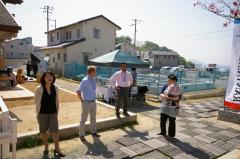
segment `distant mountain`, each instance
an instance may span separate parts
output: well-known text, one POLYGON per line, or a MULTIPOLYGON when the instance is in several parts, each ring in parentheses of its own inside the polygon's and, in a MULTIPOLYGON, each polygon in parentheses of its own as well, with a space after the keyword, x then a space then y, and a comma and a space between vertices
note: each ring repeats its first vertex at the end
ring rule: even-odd
POLYGON ((204 66, 205 66, 209 65, 201 61, 194 59, 190 60, 188 60, 196 64, 200 64, 204 66))
POLYGON ((195 64, 195 68, 199 68, 200 69, 208 66, 209 65, 205 63, 195 59, 191 59, 193 60, 188 60, 194 63, 195 64))

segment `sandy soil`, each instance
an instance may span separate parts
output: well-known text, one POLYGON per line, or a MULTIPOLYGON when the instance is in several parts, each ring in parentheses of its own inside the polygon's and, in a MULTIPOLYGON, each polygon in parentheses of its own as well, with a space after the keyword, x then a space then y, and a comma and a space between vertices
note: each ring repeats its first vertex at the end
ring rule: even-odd
MULTIPOLYGON (((18 129, 18 133, 22 133, 31 131, 38 130, 38 125, 36 117, 35 109, 35 105, 29 105, 25 106, 17 107, 12 107, 10 108, 11 114, 10 116, 18 119, 18 125, 17 123, 18 129)), ((59 122, 60 127, 61 126, 66 125, 79 123, 80 121, 81 110, 81 106, 80 102, 66 102, 60 104, 59 122)), ((114 110, 98 104, 97 107, 97 119, 102 118, 110 117, 115 115, 114 110)))
MULTIPOLYGON (((59 95, 59 97, 60 103, 67 102, 78 102, 79 100, 77 96, 62 90, 60 90, 59 95)), ((25 100, 19 100, 9 101, 5 101, 5 103, 8 107, 9 108, 17 106, 23 106, 30 105, 34 105, 34 99, 29 99, 25 100)), ((39 84, 40 83, 34 82, 27 82, 23 84, 22 85, 22 86, 31 91, 34 92, 36 88, 39 84)))

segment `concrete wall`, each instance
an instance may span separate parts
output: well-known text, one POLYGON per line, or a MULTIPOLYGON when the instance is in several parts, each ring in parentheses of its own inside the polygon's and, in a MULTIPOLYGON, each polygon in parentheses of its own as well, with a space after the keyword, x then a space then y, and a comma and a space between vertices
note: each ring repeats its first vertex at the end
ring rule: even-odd
POLYGON ((5 44, 4 53, 4 57, 8 59, 29 59, 30 57, 30 55, 33 51, 32 38, 26 38, 24 39, 17 39, 9 41, 6 41, 5 44))
POLYGON ((48 56, 49 57, 48 66, 49 69, 54 69, 61 70, 61 74, 63 73, 64 67, 64 55, 67 51, 66 52, 66 48, 61 48, 63 49, 58 49, 44 50, 45 57, 46 56, 48 56), (60 59, 58 58, 58 54, 60 55, 60 59), (53 60, 54 58, 54 62, 53 60))

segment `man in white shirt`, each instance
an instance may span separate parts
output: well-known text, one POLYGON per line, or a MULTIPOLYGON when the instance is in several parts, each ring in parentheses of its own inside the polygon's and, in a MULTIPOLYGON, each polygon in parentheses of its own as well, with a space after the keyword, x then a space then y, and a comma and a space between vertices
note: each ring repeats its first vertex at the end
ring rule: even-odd
POLYGON ((125 63, 122 63, 120 66, 121 70, 117 72, 112 76, 110 80, 111 80, 113 87, 116 89, 117 93, 117 99, 116 110, 116 114, 117 118, 120 118, 120 114, 119 110, 122 105, 123 111, 123 115, 125 116, 129 116, 128 112, 127 114, 127 109, 129 101, 129 90, 133 82, 133 79, 131 73, 127 71, 127 67, 125 63))

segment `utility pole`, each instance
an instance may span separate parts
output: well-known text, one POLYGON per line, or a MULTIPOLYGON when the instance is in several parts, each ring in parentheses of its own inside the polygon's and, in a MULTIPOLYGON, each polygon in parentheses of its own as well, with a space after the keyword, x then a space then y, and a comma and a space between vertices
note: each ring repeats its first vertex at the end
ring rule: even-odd
POLYGON ((136 41, 137 27, 137 23, 140 22, 141 22, 141 21, 137 19, 133 19, 134 22, 135 23, 130 26, 134 26, 134 57, 136 54, 136 41))
POLYGON ((56 19, 54 20, 55 24, 55 30, 56 28, 56 19))
POLYGON ((43 7, 43 13, 47 13, 47 33, 49 30, 49 23, 50 19, 49 18, 49 14, 52 14, 52 12, 54 8, 48 5, 47 5, 43 7))

